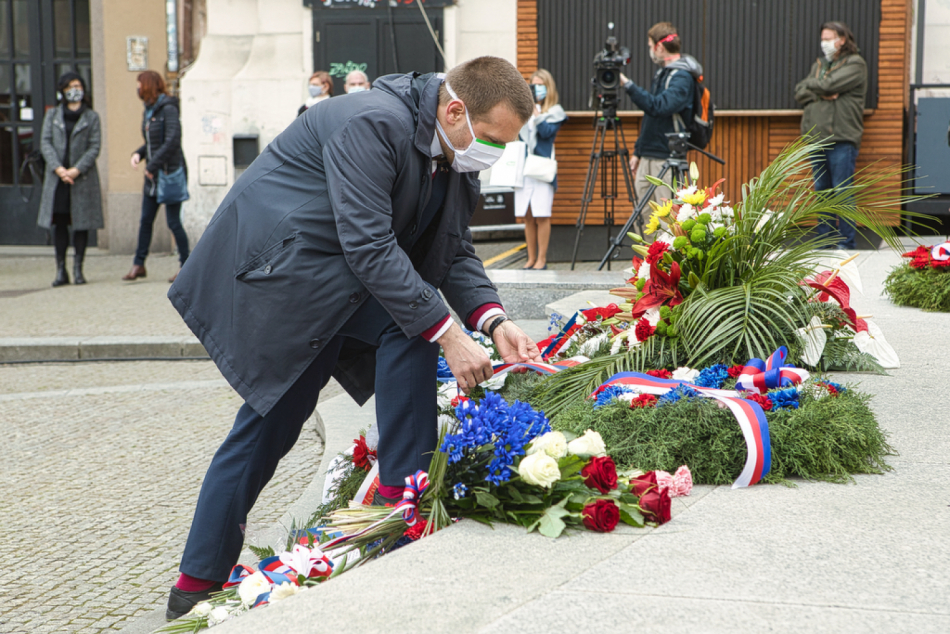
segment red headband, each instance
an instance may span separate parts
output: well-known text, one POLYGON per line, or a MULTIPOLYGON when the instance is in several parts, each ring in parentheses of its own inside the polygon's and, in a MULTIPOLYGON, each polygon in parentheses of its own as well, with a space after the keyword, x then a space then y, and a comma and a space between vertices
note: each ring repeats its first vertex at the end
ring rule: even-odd
POLYGON ((665 37, 658 42, 658 44, 669 42, 671 42, 674 38, 678 37, 677 36, 676 32, 665 37))

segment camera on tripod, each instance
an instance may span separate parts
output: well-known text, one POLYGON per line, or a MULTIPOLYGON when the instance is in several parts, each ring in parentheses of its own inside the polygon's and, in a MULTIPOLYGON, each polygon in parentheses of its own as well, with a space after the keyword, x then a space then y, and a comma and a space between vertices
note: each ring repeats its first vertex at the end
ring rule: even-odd
MULTIPOLYGON (((595 76, 591 79, 592 87, 592 98, 595 94, 599 99, 599 108, 607 110, 616 106, 621 85, 621 68, 629 63, 630 57, 630 52, 628 48, 618 46, 617 38, 611 34, 607 38, 604 48, 594 56, 593 61, 595 76)), ((608 30, 613 31, 614 23, 608 23, 608 30)))
POLYGON ((687 131, 664 133, 668 141, 668 148, 673 159, 684 159, 690 146, 689 141, 691 134, 687 131))

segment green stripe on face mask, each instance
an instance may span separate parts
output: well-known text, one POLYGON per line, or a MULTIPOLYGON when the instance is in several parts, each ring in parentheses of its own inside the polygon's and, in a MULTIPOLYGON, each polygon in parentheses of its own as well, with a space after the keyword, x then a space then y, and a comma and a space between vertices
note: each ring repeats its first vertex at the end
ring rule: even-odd
POLYGON ((505 149, 505 145, 501 145, 480 139, 476 138, 476 141, 485 145, 492 147, 501 149, 505 149))

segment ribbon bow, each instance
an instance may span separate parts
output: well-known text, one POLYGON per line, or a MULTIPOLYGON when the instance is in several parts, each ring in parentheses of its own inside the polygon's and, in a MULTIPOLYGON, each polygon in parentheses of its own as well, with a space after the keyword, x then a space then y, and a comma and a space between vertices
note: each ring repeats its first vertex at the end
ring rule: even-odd
POLYGON ((764 363, 761 359, 754 358, 748 361, 737 380, 736 385, 737 389, 761 394, 772 388, 791 386, 802 382, 809 377, 808 371, 792 366, 783 365, 788 353, 786 346, 780 346, 764 363))
POLYGON ((428 487, 428 477, 426 472, 419 470, 415 474, 405 478, 406 482, 406 486, 403 493, 403 500, 396 504, 395 509, 401 511, 404 520, 410 528, 417 523, 417 510, 418 504, 424 492, 428 487))

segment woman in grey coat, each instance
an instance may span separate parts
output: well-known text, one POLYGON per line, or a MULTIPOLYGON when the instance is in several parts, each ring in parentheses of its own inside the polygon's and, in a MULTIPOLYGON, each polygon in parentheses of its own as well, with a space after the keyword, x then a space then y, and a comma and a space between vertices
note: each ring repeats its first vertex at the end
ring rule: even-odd
POLYGON ((37 224, 41 227, 53 231, 57 271, 52 287, 70 284, 66 269, 66 255, 69 244, 69 226, 73 229, 74 261, 74 280, 76 284, 85 284, 82 267, 90 230, 104 228, 100 186, 96 163, 102 141, 99 116, 91 109, 83 79, 75 72, 67 72, 59 80, 58 89, 62 96, 60 106, 47 111, 43 124, 41 138, 41 151, 46 163, 39 214, 37 224))

